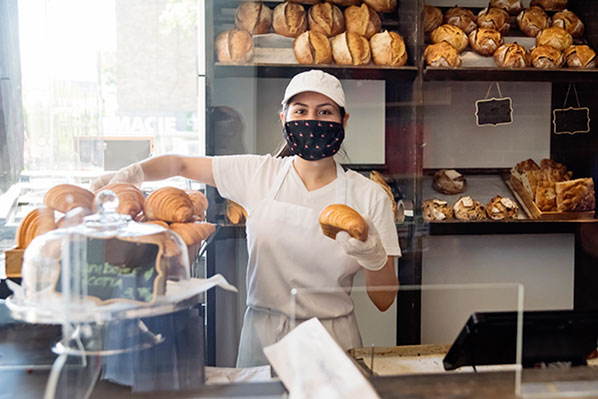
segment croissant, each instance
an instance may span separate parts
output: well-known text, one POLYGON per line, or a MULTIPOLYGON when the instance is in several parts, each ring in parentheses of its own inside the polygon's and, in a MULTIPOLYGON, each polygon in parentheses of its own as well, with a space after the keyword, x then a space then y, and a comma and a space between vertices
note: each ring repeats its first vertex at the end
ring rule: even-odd
POLYGON ((205 222, 201 223, 172 223, 169 228, 176 233, 182 238, 185 243, 190 246, 195 244, 199 244, 210 236, 215 230, 215 226, 210 223, 205 222))
POLYGON ((391 202, 392 209, 395 221, 397 217, 397 204, 394 199, 394 196, 390 187, 385 180, 383 176, 378 171, 372 170, 369 175, 370 179, 380 185, 384 190, 388 196, 391 202))
POLYGON ((94 194, 90 191, 74 185, 68 184, 61 184, 52 188, 45 194, 43 202, 48 207, 63 213, 66 213, 73 208, 80 207, 87 209, 91 209, 93 204, 94 194))
POLYGON ((353 237, 361 241, 366 241, 368 234, 368 225, 364 218, 356 211, 347 205, 341 204, 333 204, 326 207, 320 214, 319 221, 323 234, 335 240, 336 234, 340 231, 345 231, 353 237))
POLYGON ((152 224, 160 226, 165 228, 169 228, 169 226, 167 222, 160 220, 149 220, 142 223, 151 224, 152 224))
POLYGON ((56 229, 54 210, 47 208, 39 208, 33 210, 27 214, 18 227, 16 234, 17 248, 23 249, 27 248, 31 241, 37 236, 52 230, 56 229))
POLYGON ((205 220, 206 215, 206 211, 209 205, 207 197, 203 193, 199 191, 189 191, 188 194, 193 204, 193 215, 198 217, 200 221, 205 220))
POLYGON ((178 222, 182 223, 192 220, 193 214, 193 203, 188 194, 184 191, 174 187, 163 187, 150 194, 146 200, 144 206, 144 213, 148 219, 157 219, 169 222, 178 222))
POLYGON ((231 223, 236 225, 244 222, 247 218, 247 211, 240 205, 232 201, 227 200, 227 204, 226 211, 227 217, 231 223))
MULTIPOLYGON (((117 195, 119 202, 116 212, 120 214, 127 214, 134 218, 142 211, 145 199, 141 191, 134 185, 127 183, 111 183, 96 192, 96 197, 99 192, 106 190, 109 190, 113 192, 117 195)), ((96 209, 94 201, 94 211, 96 209)))

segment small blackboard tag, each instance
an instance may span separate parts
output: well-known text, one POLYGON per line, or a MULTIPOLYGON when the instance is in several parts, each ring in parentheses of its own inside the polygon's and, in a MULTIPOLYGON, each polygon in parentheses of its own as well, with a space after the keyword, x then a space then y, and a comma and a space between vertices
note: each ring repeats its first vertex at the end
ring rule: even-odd
POLYGON ((477 100, 475 104, 476 106, 476 124, 479 126, 495 126, 508 124, 512 124, 512 102, 510 97, 505 97, 503 98, 493 98, 481 100, 477 100))
MULTIPOLYGON (((164 273, 160 266, 160 260, 162 253, 162 247, 155 243, 147 243, 123 240, 116 238, 104 239, 86 237, 84 241, 71 241, 70 246, 71 264, 78 265, 71 269, 69 286, 73 296, 83 295, 92 299, 101 306, 114 302, 131 301, 143 304, 150 304, 154 302, 164 283, 164 273)), ((64 275, 64 259, 60 265, 60 270, 55 286, 55 292, 62 292, 64 275)))
POLYGON ((553 130, 555 134, 567 134, 588 133, 590 130, 590 125, 589 108, 585 107, 577 108, 570 107, 565 109, 557 109, 553 110, 553 130))

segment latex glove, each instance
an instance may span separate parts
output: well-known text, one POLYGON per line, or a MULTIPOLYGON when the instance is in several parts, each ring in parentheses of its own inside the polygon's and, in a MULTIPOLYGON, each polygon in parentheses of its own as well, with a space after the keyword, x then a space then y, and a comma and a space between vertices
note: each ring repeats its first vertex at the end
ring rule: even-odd
POLYGON ((121 168, 116 174, 114 173, 103 175, 92 181, 90 185, 90 190, 95 192, 96 191, 110 183, 129 183, 139 187, 144 180, 144 175, 143 170, 137 162, 126 167, 121 168))
POLYGON ((377 231, 373 224, 368 219, 368 239, 364 242, 350 236, 347 232, 343 231, 338 232, 336 236, 336 240, 346 253, 350 256, 354 257, 360 265, 369 270, 374 271, 382 269, 385 265, 387 261, 387 255, 377 231))
POLYGON ((110 174, 105 174, 91 181, 90 185, 90 189, 93 193, 94 192, 100 189, 110 183, 110 181, 115 175, 115 173, 108 173, 110 174))

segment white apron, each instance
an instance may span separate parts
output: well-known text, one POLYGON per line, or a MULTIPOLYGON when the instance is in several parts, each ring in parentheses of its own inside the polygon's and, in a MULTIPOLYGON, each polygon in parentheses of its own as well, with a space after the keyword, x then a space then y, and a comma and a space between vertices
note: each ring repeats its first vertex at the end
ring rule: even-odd
MULTIPOLYGON (((248 367, 268 364, 262 348, 278 341, 288 333, 290 328, 291 288, 316 289, 315 293, 300 291, 296 299, 296 316, 297 324, 312 317, 318 317, 343 349, 361 346, 361 339, 353 310, 353 303, 349 295, 354 276, 361 268, 355 260, 347 255, 335 241, 323 235, 318 222, 319 214, 310 208, 276 200, 277 195, 292 166, 291 158, 276 178, 265 199, 249 212, 246 228, 249 253, 249 261, 247 273, 247 307, 240 339, 237 367, 248 367), (333 292, 322 292, 335 287, 339 288, 333 292)), ((349 203, 346 173, 337 162, 337 177, 335 181, 335 203, 349 203)))

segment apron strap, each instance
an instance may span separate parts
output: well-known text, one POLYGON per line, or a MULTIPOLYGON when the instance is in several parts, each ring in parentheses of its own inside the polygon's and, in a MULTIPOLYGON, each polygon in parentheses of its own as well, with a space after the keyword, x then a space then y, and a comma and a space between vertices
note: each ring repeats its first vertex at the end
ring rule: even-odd
POLYGON ((286 163, 278 174, 275 178, 274 182, 267 194, 266 198, 270 200, 274 200, 279 191, 286 176, 290 170, 292 166, 293 161, 294 157, 289 157, 286 163))

